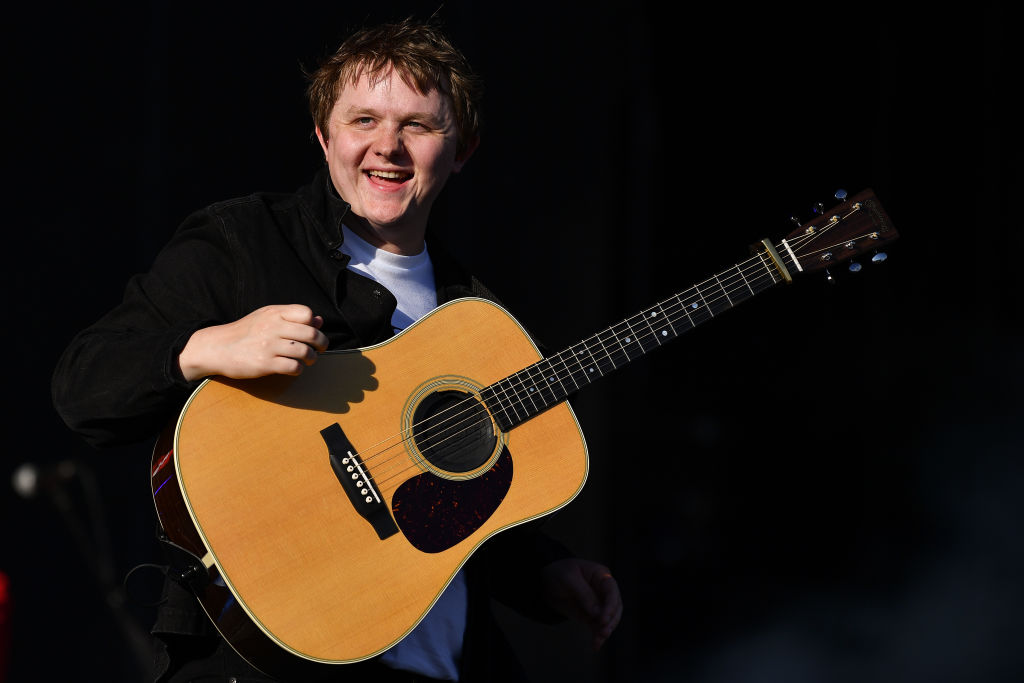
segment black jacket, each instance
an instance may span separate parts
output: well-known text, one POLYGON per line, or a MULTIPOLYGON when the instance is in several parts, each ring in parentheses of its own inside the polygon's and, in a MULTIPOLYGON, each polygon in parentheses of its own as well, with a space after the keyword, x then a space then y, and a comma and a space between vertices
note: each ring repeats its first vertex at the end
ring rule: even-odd
MULTIPOLYGON (((392 333, 390 321, 396 298, 380 284, 346 269, 347 258, 336 249, 342 242, 341 222, 349 207, 335 192, 325 170, 294 194, 256 194, 212 205, 189 216, 158 256, 150 270, 129 280, 122 304, 74 338, 56 366, 52 387, 54 404, 67 425, 94 445, 112 445, 153 438, 199 384, 185 381, 176 360, 191 335, 201 327, 232 322, 265 305, 303 303, 325 319, 322 328, 333 349, 364 347, 386 340, 392 333)), ((540 568, 568 552, 528 524, 497 535, 465 566, 471 597, 463 666, 463 680, 514 680, 517 669, 491 619, 487 596, 495 597, 529 615, 548 621, 555 617, 538 601, 540 568)), ((154 632, 211 640, 199 650, 211 650, 217 637, 194 600, 181 588, 171 586, 154 632)), ((464 296, 495 299, 482 284, 451 259, 429 238, 439 304, 464 296)))

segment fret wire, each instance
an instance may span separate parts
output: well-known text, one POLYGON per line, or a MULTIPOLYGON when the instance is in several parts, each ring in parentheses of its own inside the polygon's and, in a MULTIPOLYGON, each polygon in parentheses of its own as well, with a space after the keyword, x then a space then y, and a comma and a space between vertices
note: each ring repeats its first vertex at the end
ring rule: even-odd
MULTIPOLYGON (((502 411, 509 422, 514 422, 509 415, 509 411, 515 413, 515 419, 519 421, 519 414, 511 403, 505 400, 505 396, 501 396, 500 399, 504 407, 502 411)), ((491 385, 504 390, 501 386, 501 382, 491 385)))
POLYGON ((590 347, 599 352, 598 363, 599 367, 608 369, 606 370, 602 369, 602 373, 614 371, 616 367, 614 360, 601 338, 601 332, 590 337, 593 341, 590 347))
MULTIPOLYGON (((605 373, 605 366, 602 365, 602 361, 610 362, 603 347, 597 348, 599 344, 599 340, 597 335, 593 335, 582 343, 588 355, 592 360, 599 373, 603 377, 605 373)), ((616 368, 612 367, 607 369, 610 372, 616 368)))
POLYGON ((682 297, 682 293, 680 293, 675 296, 681 307, 682 312, 686 315, 688 323, 690 324, 690 329, 694 329, 695 325, 690 314, 691 309, 689 304, 685 303, 685 301, 682 297))
POLYGON ((550 401, 545 396, 546 385, 544 381, 544 374, 540 366, 544 359, 533 364, 526 369, 529 382, 529 390, 531 398, 536 402, 540 403, 540 411, 550 406, 550 401))
MULTIPOLYGON (((559 373, 554 371, 550 358, 540 361, 546 365, 543 375, 543 383, 542 398, 544 398, 544 393, 545 389, 550 397, 549 405, 553 404, 562 400, 569 394, 562 389, 562 396, 558 397, 556 391, 558 388, 555 383, 559 373)), ((540 370, 540 362, 536 365, 540 370)))
POLYGON ((543 376, 540 365, 547 359, 542 359, 524 369, 516 374, 522 376, 521 383, 524 388, 523 392, 533 406, 532 416, 550 407, 553 402, 544 397, 545 384, 543 381, 543 376))
POLYGON ((695 289, 698 295, 703 303, 705 311, 707 309, 713 318, 714 314, 710 311, 706 300, 703 294, 699 288, 695 285, 695 289))
POLYGON ((612 344, 612 349, 613 359, 615 354, 625 355, 625 362, 628 363, 630 359, 628 355, 623 348, 621 342, 621 338, 616 328, 621 323, 617 323, 606 330, 610 333, 609 339, 605 340, 612 344))
POLYGON ((650 318, 657 317, 658 313, 653 312, 653 307, 644 311, 641 316, 651 334, 658 346, 662 345, 661 340, 656 332, 650 322, 650 318), (650 312, 650 316, 648 316, 648 312, 650 312))
POLYGON ((631 362, 632 358, 622 342, 623 337, 616 328, 625 323, 625 321, 621 321, 612 327, 613 333, 615 336, 615 340, 618 345, 620 350, 625 357, 627 362, 631 362))
POLYGON ((609 351, 607 346, 604 345, 604 342, 601 338, 601 334, 600 332, 596 334, 597 339, 597 343, 601 345, 601 350, 604 351, 604 355, 608 358, 608 362, 610 362, 612 370, 616 370, 619 368, 615 364, 615 359, 611 356, 611 352, 609 351))
POLYGON ((599 344, 600 344, 603 351, 610 362, 611 362, 613 371, 618 367, 615 363, 613 358, 602 340, 601 340, 600 336, 601 332, 596 335, 599 344))
POLYGON ((528 382, 523 382, 524 369, 503 380, 507 385, 515 400, 527 417, 537 414, 541 409, 537 405, 529 391, 528 382))
POLYGON ((747 288, 750 292, 751 296, 756 295, 743 273, 738 264, 737 263, 735 267, 747 288))
POLYGON ((603 342, 607 345, 611 346, 610 357, 616 368, 623 363, 622 356, 625 356, 625 363, 629 363, 630 359, 628 355, 622 347, 620 338, 614 326, 604 330, 609 335, 603 342), (615 358, 617 354, 620 359, 619 364, 615 365, 615 358))
POLYGON ((628 318, 623 321, 627 328, 629 335, 626 337, 627 345, 637 344, 642 352, 643 352, 643 347, 630 322, 631 318, 628 318))
POLYGON ((764 268, 767 274, 771 279, 773 284, 777 284, 775 269, 774 263, 769 260, 766 260, 764 256, 765 252, 758 252, 758 258, 760 259, 762 267, 764 268))
POLYGON ((717 274, 714 278, 720 289, 721 288, 726 297, 731 307, 732 302, 728 295, 728 293, 725 289, 717 274))
POLYGON ((661 341, 649 322, 645 311, 639 316, 647 330, 641 333, 640 344, 646 354, 661 346, 661 341))
POLYGON ((507 409, 502 405, 502 401, 497 396, 494 387, 499 383, 496 383, 484 388, 481 392, 484 402, 490 409, 496 420, 500 423, 503 416, 506 423, 511 423, 507 414, 507 409))
MULTIPOLYGON (((603 372, 601 371, 600 366, 594 358, 592 354, 586 344, 581 342, 575 346, 582 346, 587 356, 590 360, 590 364, 594 368, 603 376, 603 372)), ((593 381, 589 379, 589 375, 591 371, 585 369, 585 375, 583 376, 588 377, 588 382, 589 381, 593 381)), ((578 357, 579 353, 578 352, 574 352, 578 357)))
POLYGON ((566 356, 567 350, 563 350, 551 357, 553 362, 555 362, 560 368, 557 373, 559 377, 559 383, 566 395, 570 395, 580 388, 576 382, 571 369, 566 360, 566 356), (567 385, 568 381, 572 385, 567 385))
POLYGON ((659 310, 662 316, 665 320, 672 332, 673 338, 678 337, 679 333, 676 331, 675 327, 672 322, 670 315, 666 314, 663 304, 658 304, 659 310))
MULTIPOLYGON (((499 407, 501 408, 500 412, 504 414, 505 419, 509 425, 519 424, 517 423, 523 420, 514 407, 506 402, 503 397, 498 396, 496 392, 492 390, 492 392, 499 407), (513 420, 509 414, 510 409, 515 413, 515 420, 513 420)), ((497 387, 506 380, 503 380, 490 386, 497 387)))
POLYGON ((528 368, 524 368, 502 381, 507 384, 510 392, 512 393, 524 412, 529 416, 536 414, 540 409, 529 390, 528 368))
POLYGON ((589 384, 593 381, 588 375, 586 365, 582 361, 576 349, 579 344, 568 347, 563 353, 568 353, 571 358, 571 362, 575 369, 570 366, 569 362, 564 362, 570 374, 570 377, 578 389, 582 389, 581 380, 585 386, 589 384))
MULTIPOLYGON (((555 355, 554 358, 558 359, 568 375, 568 379, 572 381, 577 391, 580 387, 576 383, 571 371, 568 366, 564 357, 565 350, 555 355)), ((565 394, 570 395, 573 391, 565 388, 565 378, 559 379, 559 381, 565 394)))
POLYGON ((521 421, 524 418, 520 416, 520 409, 527 417, 531 415, 527 405, 522 400, 513 380, 514 376, 504 379, 500 384, 504 384, 504 389, 505 395, 511 403, 511 408, 516 415, 517 419, 521 421))

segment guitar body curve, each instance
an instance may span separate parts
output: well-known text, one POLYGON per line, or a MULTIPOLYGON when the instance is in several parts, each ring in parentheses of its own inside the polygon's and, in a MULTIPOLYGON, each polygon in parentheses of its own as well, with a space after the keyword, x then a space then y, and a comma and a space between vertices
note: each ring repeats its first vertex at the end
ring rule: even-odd
MULTIPOLYGON (((561 403, 504 433, 474 397, 476 391, 538 361, 542 357, 521 326, 501 307, 481 299, 462 299, 443 305, 389 341, 359 350, 327 352, 298 377, 273 376, 254 380, 209 379, 197 389, 183 409, 174 431, 173 450, 165 440, 155 449, 152 486, 160 522, 171 541, 203 559, 211 577, 197 597, 227 642, 252 664, 273 674, 295 664, 308 667, 358 662, 387 650, 414 629, 470 555, 495 533, 560 509, 578 494, 587 478, 588 454, 581 430, 567 403, 561 403), (404 529, 385 537, 357 513, 332 466, 321 430, 337 424, 359 456, 370 481, 368 500, 375 492, 404 529), (463 395, 469 397, 476 427, 494 434, 469 440, 469 461, 430 457, 430 450, 451 440, 411 434, 422 421, 425 401, 463 395), (478 507, 454 532, 437 520, 467 502, 478 507)), ((445 404, 434 418, 439 424, 459 425, 458 409, 445 404)))

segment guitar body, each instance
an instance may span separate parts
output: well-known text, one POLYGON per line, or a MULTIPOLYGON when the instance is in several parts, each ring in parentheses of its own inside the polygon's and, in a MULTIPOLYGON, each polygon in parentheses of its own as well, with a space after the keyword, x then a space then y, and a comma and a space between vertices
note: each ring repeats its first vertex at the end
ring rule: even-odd
POLYGON ((186 404, 175 428, 172 452, 166 439, 155 451, 152 484, 160 522, 171 541, 201 558, 210 578, 198 592, 205 610, 224 636, 250 663, 272 672, 300 663, 337 664, 356 662, 383 652, 413 630, 467 559, 490 535, 563 507, 580 492, 588 472, 587 446, 571 409, 565 402, 504 433, 474 393, 542 358, 520 325, 501 308, 481 299, 463 299, 442 306, 388 342, 365 349, 325 353, 298 377, 273 376, 254 380, 209 379, 200 386, 186 404), (332 465, 323 431, 335 424, 357 454, 397 528, 385 534, 358 514, 332 465), (463 414, 472 418, 473 438, 463 448, 445 451, 446 439, 416 433, 419 425, 461 426, 463 414))

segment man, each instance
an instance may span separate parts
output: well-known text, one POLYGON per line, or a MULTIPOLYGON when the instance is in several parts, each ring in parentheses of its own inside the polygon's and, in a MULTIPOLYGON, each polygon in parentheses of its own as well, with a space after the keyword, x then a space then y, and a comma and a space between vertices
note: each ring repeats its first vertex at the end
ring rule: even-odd
MULTIPOLYGON (((462 56, 436 28, 409 20, 353 34, 312 76, 309 93, 316 134, 327 164, 309 185, 292 194, 260 194, 216 204, 189 217, 159 255, 150 271, 129 281, 123 303, 74 339, 56 368, 53 385, 54 403, 69 426, 97 445, 152 438, 203 378, 217 375, 239 379, 301 374, 326 349, 365 347, 383 341, 442 303, 462 296, 494 297, 426 237, 430 209, 451 173, 460 171, 479 144, 478 83, 462 56)), ((606 567, 570 556, 561 546, 527 525, 500 533, 469 559, 416 630, 382 655, 364 663, 338 666, 337 680, 522 680, 522 674, 497 634, 486 605, 490 595, 540 619, 574 617, 589 625, 598 648, 617 625, 622 608, 617 586, 606 567)), ((214 675, 239 680, 270 680, 235 654, 214 630, 186 589, 170 581, 154 632, 159 641, 158 680, 183 681, 214 675)))

